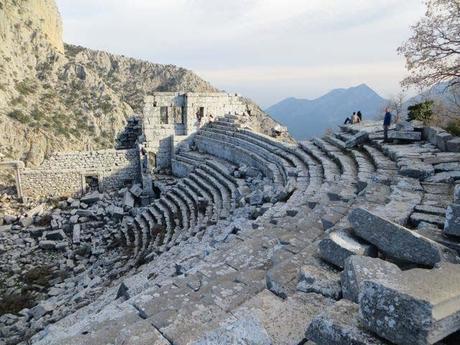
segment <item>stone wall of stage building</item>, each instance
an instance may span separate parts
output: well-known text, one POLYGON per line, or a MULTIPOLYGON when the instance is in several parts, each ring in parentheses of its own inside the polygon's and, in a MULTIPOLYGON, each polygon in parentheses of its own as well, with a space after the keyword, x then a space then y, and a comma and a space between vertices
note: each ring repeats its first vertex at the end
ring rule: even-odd
POLYGON ((102 192, 117 189, 122 187, 128 182, 140 181, 140 174, 139 153, 138 149, 130 149, 128 150, 109 150, 63 153, 54 155, 45 161, 41 166, 36 169, 24 169, 20 171, 22 190, 24 197, 32 198, 47 197, 60 197, 78 195, 86 191, 86 177, 90 176, 98 178, 99 188, 102 192))
POLYGON ((214 93, 191 93, 169 92, 157 92, 145 98, 145 102, 143 118, 143 124, 144 146, 148 154, 150 168, 169 168, 174 150, 174 142, 178 142, 177 137, 182 136, 188 136, 194 133, 202 126, 211 121, 228 114, 242 114, 247 110, 245 104, 239 95, 220 92, 214 93))

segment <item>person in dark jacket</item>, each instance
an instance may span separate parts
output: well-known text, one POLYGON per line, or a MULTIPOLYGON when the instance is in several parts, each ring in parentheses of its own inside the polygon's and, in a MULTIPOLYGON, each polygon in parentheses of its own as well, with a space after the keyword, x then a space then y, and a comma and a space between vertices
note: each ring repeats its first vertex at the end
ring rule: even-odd
POLYGON ((358 110, 357 115, 359 118, 361 123, 362 119, 362 115, 361 111, 359 111, 358 110))
POLYGON ((384 142, 388 142, 388 129, 391 123, 392 118, 392 114, 390 113, 389 108, 386 108, 385 110, 385 114, 383 123, 384 135, 384 142))

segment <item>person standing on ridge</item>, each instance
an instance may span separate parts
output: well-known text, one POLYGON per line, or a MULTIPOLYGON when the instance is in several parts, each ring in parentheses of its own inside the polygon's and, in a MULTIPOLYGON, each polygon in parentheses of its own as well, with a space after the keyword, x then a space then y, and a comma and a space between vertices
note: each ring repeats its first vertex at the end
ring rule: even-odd
POLYGON ((358 110, 357 115, 359 117, 360 123, 362 120, 362 114, 360 110, 359 112, 358 110))
POLYGON ((384 135, 384 142, 388 142, 388 129, 391 123, 392 115, 389 110, 389 108, 386 108, 385 110, 385 114, 383 123, 384 135))

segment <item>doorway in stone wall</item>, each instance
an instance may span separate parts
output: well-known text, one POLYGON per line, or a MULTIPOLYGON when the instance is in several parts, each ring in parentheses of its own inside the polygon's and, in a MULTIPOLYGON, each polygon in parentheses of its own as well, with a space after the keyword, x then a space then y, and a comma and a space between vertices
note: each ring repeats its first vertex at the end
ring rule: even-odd
POLYGON ((85 177, 85 190, 86 192, 99 191, 99 177, 96 175, 88 175, 86 176, 85 177))

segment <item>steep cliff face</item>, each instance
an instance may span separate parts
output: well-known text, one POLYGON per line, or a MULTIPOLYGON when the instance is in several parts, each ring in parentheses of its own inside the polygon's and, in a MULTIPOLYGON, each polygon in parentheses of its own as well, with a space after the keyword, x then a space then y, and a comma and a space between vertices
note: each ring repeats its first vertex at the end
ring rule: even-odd
MULTIPOLYGON (((50 152, 73 150, 94 149, 113 147, 117 135, 125 125, 127 118, 142 111, 144 96, 154 91, 195 91, 200 92, 217 91, 214 87, 190 71, 173 65, 162 65, 65 44, 62 40, 62 26, 60 16, 54 0, 0 0, 0 157, 25 160, 27 165, 39 165, 50 152)), ((265 119, 265 133, 269 132, 276 123, 269 119, 265 119)), ((261 127, 257 122, 255 127, 261 127)))

